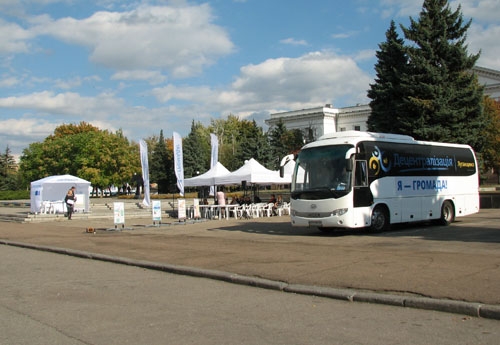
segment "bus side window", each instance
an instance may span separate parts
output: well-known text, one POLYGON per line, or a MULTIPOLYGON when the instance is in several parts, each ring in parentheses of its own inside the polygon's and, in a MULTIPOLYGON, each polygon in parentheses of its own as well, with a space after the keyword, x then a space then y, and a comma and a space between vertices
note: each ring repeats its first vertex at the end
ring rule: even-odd
POLYGON ((356 161, 355 172, 355 186, 360 187, 364 187, 368 186, 368 178, 367 161, 363 161, 360 160, 356 161))

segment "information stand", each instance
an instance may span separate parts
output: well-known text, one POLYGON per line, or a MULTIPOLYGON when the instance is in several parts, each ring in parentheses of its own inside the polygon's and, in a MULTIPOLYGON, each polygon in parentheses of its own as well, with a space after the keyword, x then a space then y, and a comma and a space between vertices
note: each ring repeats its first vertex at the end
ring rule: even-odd
POLYGON ((162 218, 161 205, 161 201, 159 200, 153 200, 152 203, 152 217, 153 223, 155 226, 157 221, 159 225, 160 223, 161 225, 162 218))
POLYGON ((179 222, 181 221, 185 221, 186 219, 186 204, 185 199, 178 199, 178 218, 179 222))
POLYGON ((124 203, 122 202, 114 202, 114 225, 116 230, 117 226, 121 224, 122 228, 124 228, 125 220, 124 203))

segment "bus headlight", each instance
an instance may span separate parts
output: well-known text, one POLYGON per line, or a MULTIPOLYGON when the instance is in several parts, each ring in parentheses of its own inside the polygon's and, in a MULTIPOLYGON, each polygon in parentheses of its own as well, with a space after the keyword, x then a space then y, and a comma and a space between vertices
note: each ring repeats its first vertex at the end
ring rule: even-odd
POLYGON ((348 208, 344 208, 340 209, 337 209, 332 211, 332 216, 341 216, 347 213, 348 212, 348 208))

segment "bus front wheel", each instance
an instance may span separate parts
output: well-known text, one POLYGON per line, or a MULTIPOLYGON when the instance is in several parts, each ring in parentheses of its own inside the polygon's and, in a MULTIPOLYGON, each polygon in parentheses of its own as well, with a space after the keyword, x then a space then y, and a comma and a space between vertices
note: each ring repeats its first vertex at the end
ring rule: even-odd
POLYGON ((384 206, 379 205, 374 208, 372 212, 370 230, 373 232, 381 232, 387 230, 388 230, 390 223, 389 214, 387 208, 384 206))
POLYGON ((442 206, 441 212, 440 223, 442 225, 448 225, 452 223, 454 221, 455 217, 455 213, 453 205, 449 200, 445 200, 442 206))

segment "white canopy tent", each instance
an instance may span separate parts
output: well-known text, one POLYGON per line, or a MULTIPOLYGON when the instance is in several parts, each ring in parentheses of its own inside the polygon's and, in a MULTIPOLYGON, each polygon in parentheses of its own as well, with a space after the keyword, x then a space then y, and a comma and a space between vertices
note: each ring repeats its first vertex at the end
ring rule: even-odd
POLYGON ((43 203, 44 201, 52 202, 63 201, 68 190, 72 187, 76 187, 77 203, 82 205, 84 212, 89 212, 89 192, 90 182, 80 178, 70 175, 55 175, 31 182, 31 190, 30 194, 31 206, 31 212, 37 213, 41 211, 43 203))
POLYGON ((217 164, 205 173, 195 177, 184 179, 184 187, 207 186, 212 186, 216 185, 216 178, 218 178, 229 174, 231 172, 226 168, 218 161, 217 164))
POLYGON ((244 165, 235 171, 229 174, 215 178, 215 185, 222 185, 241 184, 244 180, 246 183, 259 184, 288 184, 291 182, 291 178, 281 178, 278 171, 273 171, 266 168, 252 158, 252 159, 245 161, 244 165))

